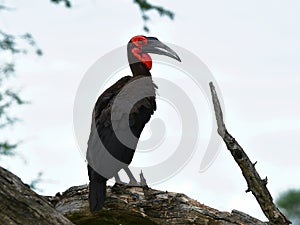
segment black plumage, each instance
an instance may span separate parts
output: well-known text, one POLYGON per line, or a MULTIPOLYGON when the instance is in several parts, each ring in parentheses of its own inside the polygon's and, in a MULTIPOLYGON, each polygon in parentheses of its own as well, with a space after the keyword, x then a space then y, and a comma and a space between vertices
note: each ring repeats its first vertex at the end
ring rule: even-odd
POLYGON ((153 83, 150 71, 152 64, 151 56, 147 53, 163 54, 180 61, 176 53, 168 47, 160 42, 154 37, 136 36, 129 40, 127 51, 128 51, 128 59, 133 76, 126 76, 120 79, 113 85, 103 92, 96 102, 93 112, 91 130, 88 142, 87 156, 88 166, 88 173, 90 181, 89 188, 89 194, 90 210, 95 211, 100 210, 103 206, 106 190, 106 180, 114 176, 118 178, 118 171, 124 168, 131 180, 135 180, 131 173, 127 167, 133 159, 134 153, 140 136, 146 124, 150 119, 156 109, 155 93, 157 86, 153 83))

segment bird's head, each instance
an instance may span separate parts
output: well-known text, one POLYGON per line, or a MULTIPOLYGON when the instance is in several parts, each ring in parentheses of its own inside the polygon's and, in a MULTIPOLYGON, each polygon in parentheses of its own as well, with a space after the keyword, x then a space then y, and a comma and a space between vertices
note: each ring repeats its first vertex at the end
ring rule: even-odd
POLYGON ((127 47, 128 56, 128 60, 131 66, 137 63, 140 64, 142 63, 148 71, 151 70, 152 66, 152 59, 150 55, 148 53, 163 55, 170 57, 176 60, 181 61, 178 55, 170 48, 158 40, 157 38, 153 37, 148 37, 140 35, 139 35, 130 39, 130 40, 127 47))

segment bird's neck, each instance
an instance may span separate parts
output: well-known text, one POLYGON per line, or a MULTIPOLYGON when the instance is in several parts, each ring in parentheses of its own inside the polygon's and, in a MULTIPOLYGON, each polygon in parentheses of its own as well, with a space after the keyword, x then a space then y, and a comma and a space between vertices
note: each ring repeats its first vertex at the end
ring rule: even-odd
POLYGON ((144 76, 151 76, 150 70, 144 65, 145 64, 141 62, 138 62, 130 64, 131 72, 132 70, 133 77, 141 75, 144 76))

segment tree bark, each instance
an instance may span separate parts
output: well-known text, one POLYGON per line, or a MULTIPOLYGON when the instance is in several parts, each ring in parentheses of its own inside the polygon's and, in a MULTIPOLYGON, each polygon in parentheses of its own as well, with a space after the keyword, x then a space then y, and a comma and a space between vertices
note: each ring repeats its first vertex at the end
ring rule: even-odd
POLYGON ((255 167, 256 162, 252 163, 247 155, 242 148, 238 143, 228 132, 224 123, 222 111, 215 88, 212 82, 210 82, 210 87, 214 106, 218 129, 218 133, 223 139, 228 149, 231 153, 234 159, 240 168, 248 186, 246 192, 252 192, 259 204, 262 210, 265 215, 269 220, 271 225, 287 225, 291 223, 284 215, 276 206, 270 193, 266 186, 268 181, 267 177, 262 180, 255 167))
POLYGON ((29 186, 22 183, 21 179, 16 176, 8 171, 1 167, 0 168, 0 224, 6 225, 10 224, 27 225, 54 225, 58 224, 69 225, 74 224, 66 218, 60 213, 54 209, 44 197, 40 196, 30 189, 29 186))
POLYGON ((64 192, 61 196, 49 197, 48 198, 55 208, 76 224, 83 224, 136 225, 140 224, 147 225, 166 225, 179 224, 186 225, 190 224, 197 225, 267 225, 267 224, 244 213, 234 210, 231 213, 227 212, 222 212, 209 207, 194 200, 183 194, 156 190, 146 187, 137 187, 121 185, 108 186, 106 199, 102 211, 95 213, 90 213, 88 205, 88 189, 86 184, 81 186, 73 187, 64 192))
POLYGON ((199 225, 267 225, 267 224, 244 213, 234 210, 231 213, 227 212, 222 212, 204 205, 190 198, 183 194, 156 190, 145 187, 136 187, 121 185, 117 185, 107 188, 107 196, 103 210, 97 213, 90 213, 88 205, 88 190, 87 185, 78 186, 70 188, 62 194, 50 197, 40 196, 33 191, 16 176, 8 171, 0 167, 0 224, 45 225, 64 224, 91 225, 95 224, 116 225, 135 225, 139 224, 148 225, 154 225, 179 224, 186 225, 190 224, 199 225))

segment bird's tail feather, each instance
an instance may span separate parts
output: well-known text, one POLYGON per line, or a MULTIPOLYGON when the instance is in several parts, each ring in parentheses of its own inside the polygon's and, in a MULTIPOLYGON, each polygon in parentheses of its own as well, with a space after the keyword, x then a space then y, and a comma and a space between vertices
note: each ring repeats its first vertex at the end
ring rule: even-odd
POLYGON ((100 181, 102 182, 96 181, 90 181, 89 186, 89 199, 90 211, 92 212, 101 210, 103 206, 105 198, 106 192, 106 181, 100 181))
POLYGON ((88 173, 90 181, 89 186, 89 199, 90 211, 92 212, 101 210, 103 206, 106 194, 106 183, 107 179, 99 174, 89 165, 88 166, 88 173))

